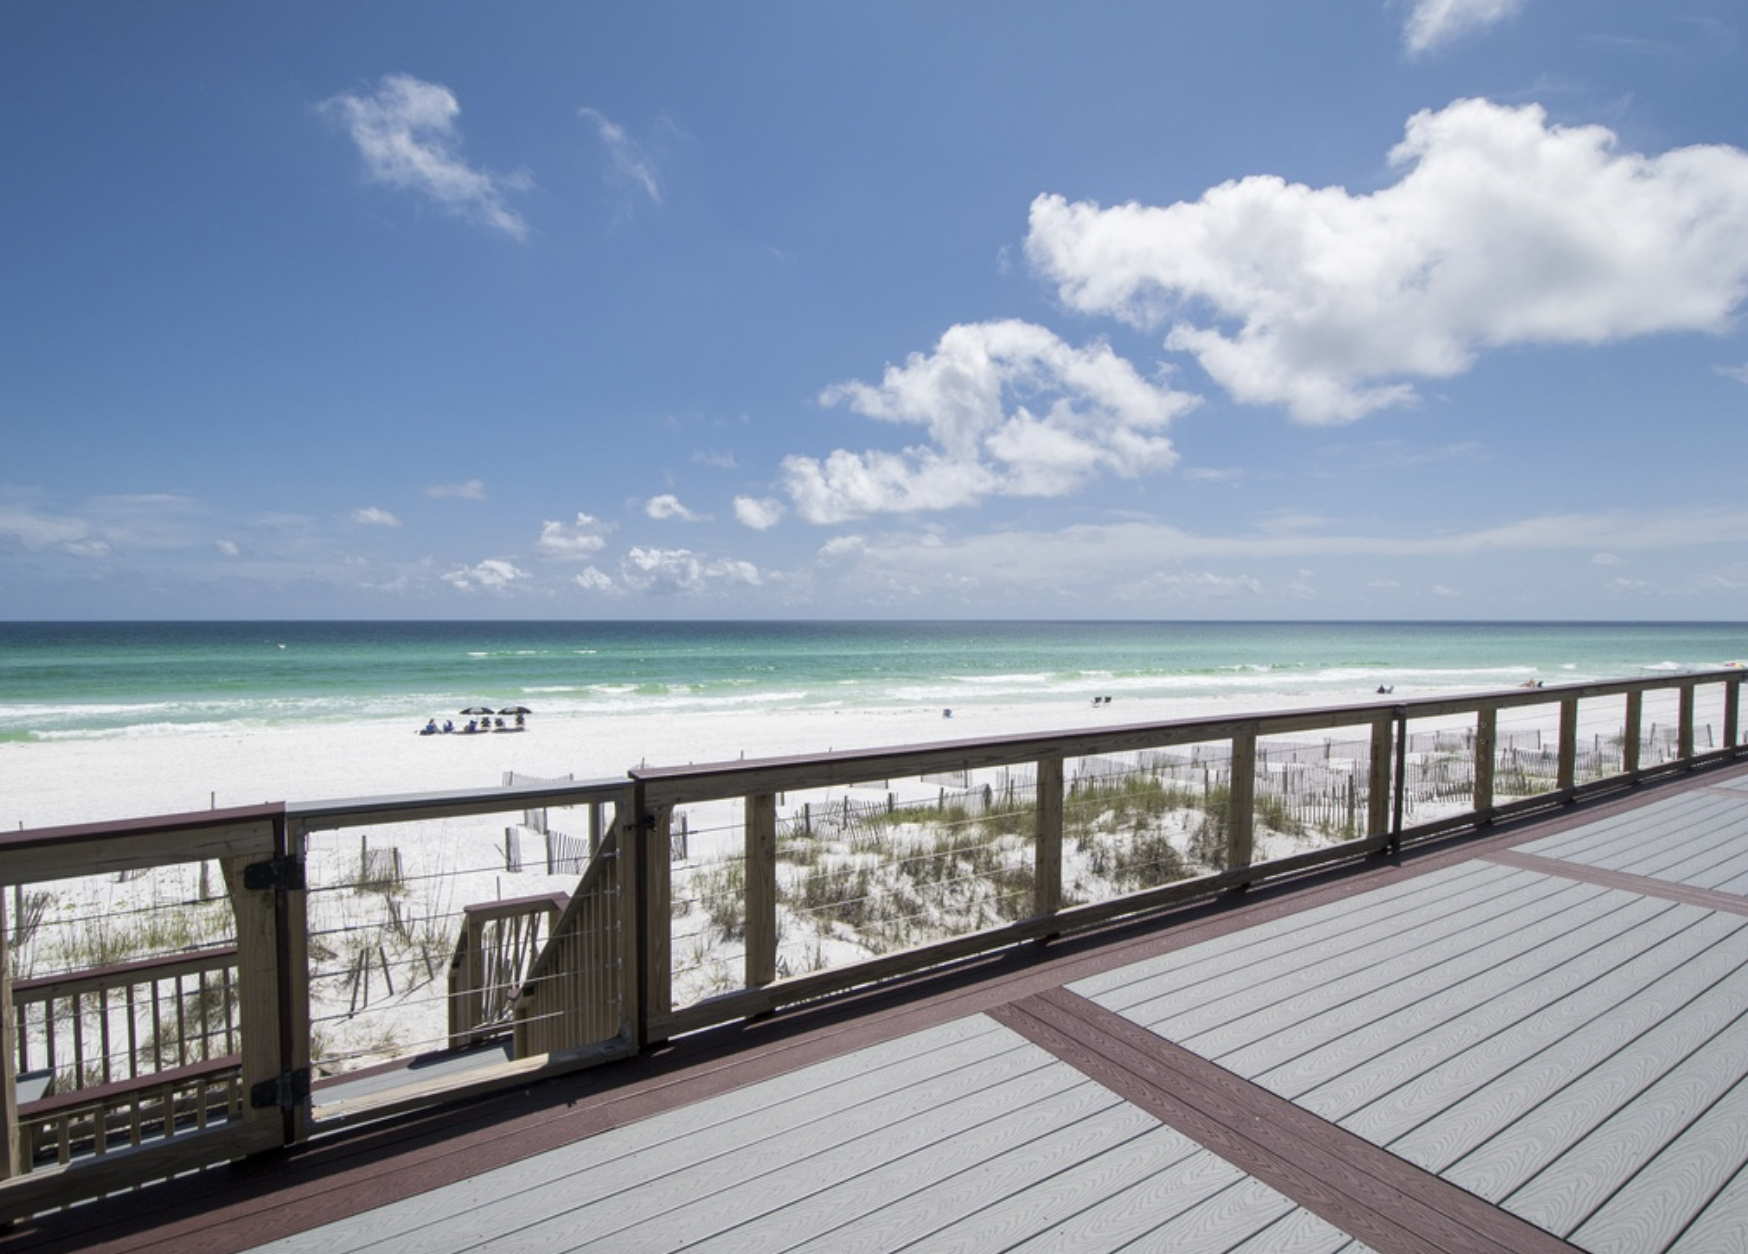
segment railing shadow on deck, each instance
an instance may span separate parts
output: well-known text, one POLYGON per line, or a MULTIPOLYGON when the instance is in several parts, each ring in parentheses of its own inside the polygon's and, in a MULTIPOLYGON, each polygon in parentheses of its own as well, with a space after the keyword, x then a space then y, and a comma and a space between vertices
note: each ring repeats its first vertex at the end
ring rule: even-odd
POLYGON ((632 1055, 674 1036, 841 993, 1022 942, 1042 940, 1347 861, 1739 755, 1739 669, 1601 683, 630 772, 627 778, 238 809, 0 835, 0 1012, 6 1142, 0 1153, 0 1218, 11 1218, 318 1136, 329 1130, 632 1055))

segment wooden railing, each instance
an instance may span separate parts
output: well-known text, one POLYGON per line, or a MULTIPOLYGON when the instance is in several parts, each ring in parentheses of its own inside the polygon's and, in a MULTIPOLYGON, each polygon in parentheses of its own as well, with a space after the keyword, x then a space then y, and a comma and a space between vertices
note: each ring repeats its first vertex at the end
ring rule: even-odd
POLYGON ((538 957, 547 947, 553 922, 563 913, 570 900, 561 893, 466 905, 462 926, 449 970, 449 1048, 462 1050, 508 1031, 513 1002, 538 957))
MULTIPOLYGON (((11 889, 78 875, 122 874, 217 861, 223 872, 235 935, 234 948, 168 960, 13 984, 7 943, 0 942, 0 1020, 4 1081, 0 1095, 7 1139, 0 1149, 0 1218, 91 1197, 123 1185, 249 1154, 296 1138, 301 1131, 296 1104, 252 1103, 247 1096, 256 1085, 274 1089, 286 1068, 285 1046, 294 1044, 295 1021, 285 1013, 284 951, 291 945, 293 912, 276 909, 275 893, 258 889, 255 867, 279 865, 286 851, 283 807, 274 805, 159 819, 20 832, 0 836, 0 883, 11 889), (184 1006, 171 1067, 158 1069, 164 1039, 148 1044, 135 1038, 120 1052, 111 1034, 140 1024, 125 992, 192 977, 211 982, 217 972, 222 1007, 207 1006, 207 1029, 191 1031, 184 1006), (72 1057, 56 1053, 55 1093, 20 1101, 19 1074, 70 1045, 72 1057), (48 1020, 33 1019, 32 1006, 54 1012, 48 1020), (88 1049, 87 1032, 95 1035, 101 1059, 88 1049), (192 1041, 201 1061, 186 1063, 192 1041), (225 1054, 211 1052, 215 1039, 223 1041, 225 1054)), ((165 1019, 162 1000, 152 997, 161 1028, 165 1019)))
POLYGON ((626 779, 265 807, 0 835, 0 903, 31 885, 78 876, 220 868, 232 933, 222 945, 119 967, 16 979, 0 942, 0 1025, 4 1025, 0 1220, 301 1139, 316 1130, 629 1055, 677 1034, 920 972, 939 965, 1398 849, 1407 844, 1740 755, 1740 670, 1614 682, 630 772, 626 779), (340 950, 350 938, 312 924, 312 841, 322 833, 371 828, 349 856, 376 878, 329 894, 347 910, 374 908, 405 934, 450 920, 450 939, 430 978, 390 978, 387 948, 368 938, 351 945, 362 971, 380 958, 386 995, 429 994, 448 1005, 436 1034, 457 1048, 501 1032, 514 1057, 455 1074, 428 1055, 403 1072, 383 1063, 368 1095, 312 1073, 312 1035, 334 998, 313 988, 314 944, 340 950), (399 827, 546 808, 589 807, 592 849, 561 856, 584 865, 565 900, 507 901, 409 920, 400 863, 372 857, 399 827), (199 1046, 170 1051, 125 1035, 145 1004, 181 1004, 162 981, 189 981, 210 1018, 154 1034, 199 1046), (516 918, 547 930, 538 954, 515 956, 516 918), (30 1073, 46 1071, 55 1084, 32 1089, 30 1073), (454 985, 438 972, 453 953, 454 985))
POLYGON ((532 965, 514 1005, 515 1051, 518 1057, 559 1054, 611 1040, 635 1049, 635 987, 629 950, 620 831, 622 816, 617 813, 611 826, 602 834, 574 894, 552 929, 551 940, 532 965))
POLYGON ((188 1126, 203 1130, 214 1118, 233 1119, 239 1112, 240 1040, 236 946, 217 946, 177 955, 117 964, 88 971, 18 980, 13 985, 19 1120, 27 1138, 17 1164, 22 1172, 46 1162, 67 1163, 77 1154, 105 1155, 116 1142, 136 1147, 158 1138, 169 1139, 188 1126))

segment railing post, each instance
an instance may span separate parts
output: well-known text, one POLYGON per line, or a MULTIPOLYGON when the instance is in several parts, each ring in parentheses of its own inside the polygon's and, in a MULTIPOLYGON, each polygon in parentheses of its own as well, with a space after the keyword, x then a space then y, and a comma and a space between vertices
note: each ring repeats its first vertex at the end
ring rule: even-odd
POLYGON ((1694 754, 1695 692, 1695 683, 1690 681, 1681 685, 1679 693, 1678 746, 1678 758, 1691 770, 1694 754))
POLYGON ((1560 713, 1556 788, 1568 801, 1572 800, 1576 782, 1576 751, 1578 702, 1576 697, 1562 698, 1559 704, 1560 713))
POLYGON ((1491 824, 1494 802, 1494 788, 1497 751, 1497 706, 1488 706, 1478 710, 1473 769, 1474 786, 1473 805, 1478 826, 1491 824))
POLYGON ((603 870, 602 879, 610 884, 611 918, 604 912, 606 934, 598 939, 598 951, 608 962, 616 986, 620 1008, 620 1035, 634 1055, 642 1049, 645 1025, 642 1011, 641 898, 638 891, 641 859, 638 820, 641 809, 641 786, 615 801, 609 828, 613 844, 611 865, 603 870))
POLYGON ((1406 705, 1395 708, 1394 749, 1394 770, 1393 807, 1389 841, 1386 847, 1388 853, 1393 855, 1400 852, 1400 838, 1404 823, 1406 792, 1406 760, 1408 740, 1407 723, 1409 718, 1406 705))
POLYGON ((20 1146, 16 1081, 18 1037, 13 1001, 13 981, 8 943, 8 925, 4 894, 0 891, 0 1115, 4 1120, 0 1150, 0 1179, 12 1179, 20 1173, 20 1146))
POLYGON ((1626 695, 1623 733, 1623 774, 1636 779, 1641 765, 1643 691, 1635 688, 1626 695))
MULTIPOLYGON (((259 856, 245 855, 223 859, 221 866, 235 917, 242 1057, 241 1078, 244 1122, 266 1126, 277 1120, 283 1144, 294 1144, 308 1135, 309 1017, 306 896, 300 885, 293 887, 281 873, 273 887, 252 889, 245 886, 246 872, 259 856)), ((273 859, 266 866, 303 868, 301 831, 296 851, 290 848, 284 815, 274 819, 273 859)))
POLYGON ((1724 686, 1723 742, 1725 747, 1733 751, 1737 746, 1739 727, 1740 697, 1741 680, 1733 677, 1726 680, 1724 686))
POLYGON ((777 941, 776 913, 777 901, 776 798, 774 792, 748 796, 745 800, 745 985, 750 988, 762 987, 775 981, 777 941))
POLYGON ((1366 835, 1373 836, 1384 833, 1389 826, 1392 789, 1393 724, 1394 714, 1390 711, 1381 711, 1373 718, 1369 764, 1367 826, 1366 835))
POLYGON ((1253 730, 1234 734, 1231 755, 1231 780, 1229 792, 1227 870, 1248 868, 1252 861, 1254 832, 1256 749, 1256 735, 1253 730))
POLYGON ((1061 754, 1040 758, 1036 765, 1036 826, 1034 856, 1035 870, 1034 914, 1041 916, 1054 914, 1060 909, 1062 893, 1062 841, 1064 817, 1064 760, 1061 754))
POLYGON ((672 805, 650 806, 639 785, 636 812, 638 827, 634 844, 637 851, 639 910, 642 918, 639 935, 640 1023, 640 1047, 667 1040, 667 1028, 655 1026, 672 1015, 671 941, 672 923, 670 853, 672 805))

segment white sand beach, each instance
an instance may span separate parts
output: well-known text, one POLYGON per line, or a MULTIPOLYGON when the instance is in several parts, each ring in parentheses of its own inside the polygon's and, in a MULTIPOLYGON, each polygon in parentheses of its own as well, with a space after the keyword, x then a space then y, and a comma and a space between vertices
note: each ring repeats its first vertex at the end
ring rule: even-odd
MULTIPOLYGON (((214 731, 184 730, 0 743, 0 821, 10 830, 113 820, 267 802, 297 802, 499 786, 506 771, 538 777, 617 778, 636 765, 677 765, 823 752, 1231 714, 1240 708, 1229 701, 1120 700, 1104 705, 1058 699, 1034 704, 990 704, 956 708, 948 719, 940 706, 828 711, 814 709, 686 715, 617 715, 599 719, 531 716, 524 731, 485 735, 418 735, 416 726, 399 721, 214 731)), ((1289 708, 1285 697, 1265 708, 1289 708)))

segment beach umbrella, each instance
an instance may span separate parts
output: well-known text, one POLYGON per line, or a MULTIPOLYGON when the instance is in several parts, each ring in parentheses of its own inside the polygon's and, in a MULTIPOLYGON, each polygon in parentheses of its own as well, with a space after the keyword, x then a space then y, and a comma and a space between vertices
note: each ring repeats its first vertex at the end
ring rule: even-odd
POLYGON ((491 715, 497 712, 488 707, 475 706, 463 709, 459 712, 463 715, 472 716, 491 715))
POLYGON ((526 715, 534 712, 526 706, 517 705, 517 706, 506 707, 495 712, 501 715, 526 715))

